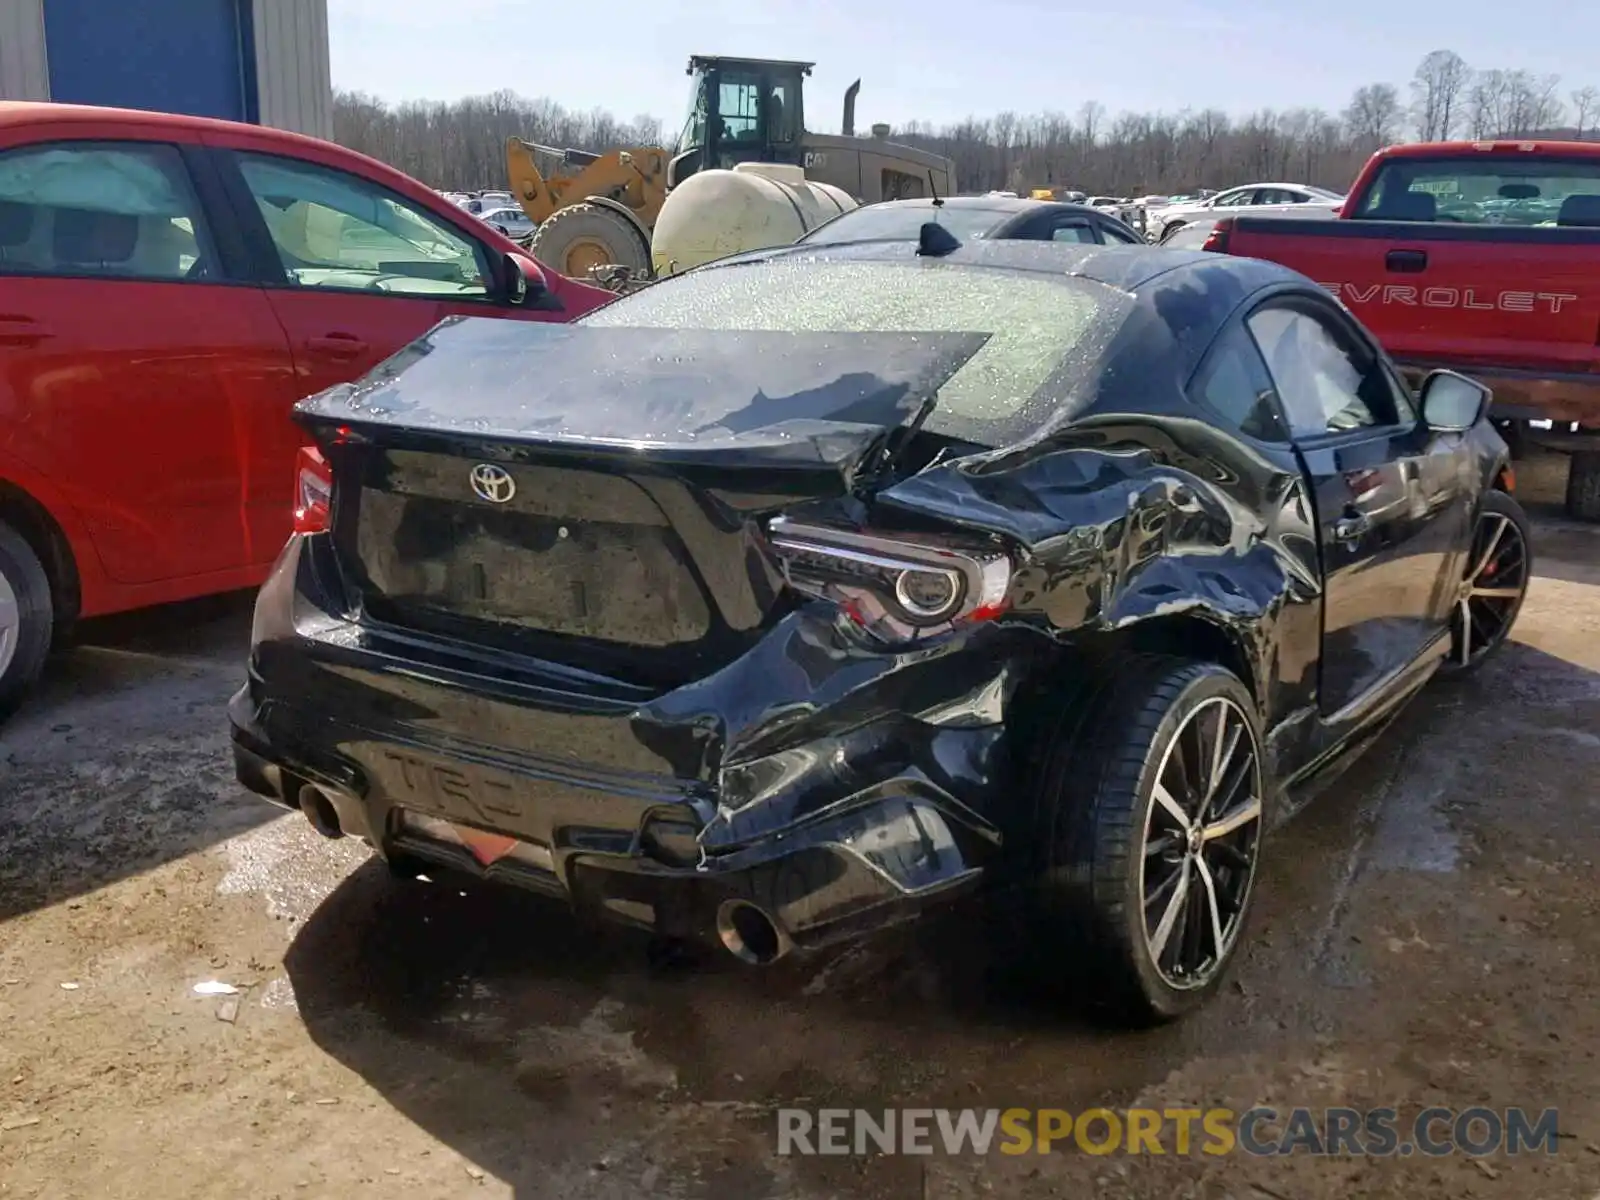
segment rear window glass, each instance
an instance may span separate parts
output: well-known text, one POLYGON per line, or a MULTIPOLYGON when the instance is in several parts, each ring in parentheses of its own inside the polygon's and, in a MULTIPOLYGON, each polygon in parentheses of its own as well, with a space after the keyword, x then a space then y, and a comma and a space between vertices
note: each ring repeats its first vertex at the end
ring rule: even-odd
POLYGON ((1354 215, 1365 218, 1531 226, 1600 226, 1600 158, 1558 160, 1483 153, 1473 157, 1423 160, 1393 159, 1381 166, 1372 186, 1354 215))
POLYGON ((890 240, 917 240, 923 223, 936 221, 960 240, 979 238, 1013 214, 1014 210, 965 207, 947 207, 936 209, 930 205, 885 205, 859 208, 834 219, 800 239, 801 244, 830 244, 890 240))
POLYGON ((989 446, 1006 445, 1070 418, 1086 399, 1086 386, 1135 300, 1128 294, 1085 279, 1014 270, 964 268, 913 263, 780 261, 729 265, 692 272, 618 299, 579 320, 596 325, 803 332, 980 332, 993 336, 940 390, 938 404, 925 426, 932 432, 989 446))

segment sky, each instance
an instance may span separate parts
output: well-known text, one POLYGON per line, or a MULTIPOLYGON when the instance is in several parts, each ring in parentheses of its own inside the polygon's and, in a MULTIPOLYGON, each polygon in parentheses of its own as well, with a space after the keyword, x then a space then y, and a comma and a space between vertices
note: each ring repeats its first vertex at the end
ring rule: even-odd
POLYGON ((1320 107, 1337 113, 1359 85, 1381 81, 1404 86, 1424 53, 1452 48, 1472 65, 1560 74, 1563 92, 1600 81, 1600 6, 1527 0, 1512 7, 1501 0, 962 0, 653 0, 328 0, 333 85, 387 99, 452 99, 506 88, 577 110, 604 108, 622 120, 646 113, 676 129, 687 107, 685 67, 691 52, 816 61, 807 93, 807 125, 819 133, 837 128, 845 87, 860 77, 857 129, 879 121, 948 123, 1004 111, 1076 113, 1090 99, 1116 112, 1219 108, 1236 115, 1263 108, 1320 107))

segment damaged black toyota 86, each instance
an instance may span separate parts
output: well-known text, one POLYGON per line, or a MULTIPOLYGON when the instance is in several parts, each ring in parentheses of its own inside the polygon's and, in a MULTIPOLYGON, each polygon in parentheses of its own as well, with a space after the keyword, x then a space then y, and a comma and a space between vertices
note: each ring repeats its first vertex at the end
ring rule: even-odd
POLYGON ((639 290, 569 325, 450 319, 360 380, 305 400, 295 533, 257 601, 247 682, 230 705, 238 777, 255 793, 304 812, 323 834, 360 836, 403 872, 447 866, 560 896, 578 908, 765 962, 894 923, 987 885, 985 906, 1130 1020, 1168 1020, 1213 992, 1239 947, 1268 832, 1368 743, 1431 676, 1472 671, 1508 637, 1531 571, 1529 537, 1481 385, 1442 371, 1412 392, 1366 332, 1317 284, 1274 264, 1192 251, 929 239, 915 243, 786 248, 742 255, 639 290))

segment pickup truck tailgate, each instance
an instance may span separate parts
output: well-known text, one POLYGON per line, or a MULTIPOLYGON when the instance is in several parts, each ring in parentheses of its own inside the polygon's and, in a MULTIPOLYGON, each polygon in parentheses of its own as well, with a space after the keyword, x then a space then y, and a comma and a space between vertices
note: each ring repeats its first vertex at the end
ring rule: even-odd
POLYGON ((1271 260, 1298 270, 1334 293, 1398 360, 1448 361, 1463 367, 1516 365, 1520 369, 1569 373, 1595 371, 1600 332, 1600 229, 1437 224, 1363 220, 1293 221, 1241 218, 1233 224, 1227 252, 1271 260))

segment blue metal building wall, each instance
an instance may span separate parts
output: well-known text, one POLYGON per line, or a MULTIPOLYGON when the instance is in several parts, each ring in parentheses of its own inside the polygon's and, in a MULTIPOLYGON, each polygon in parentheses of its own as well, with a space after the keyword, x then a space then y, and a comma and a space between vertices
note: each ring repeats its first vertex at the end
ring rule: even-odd
POLYGON ((51 98, 55 101, 157 110, 245 121, 257 120, 253 16, 249 0, 43 0, 51 98))

